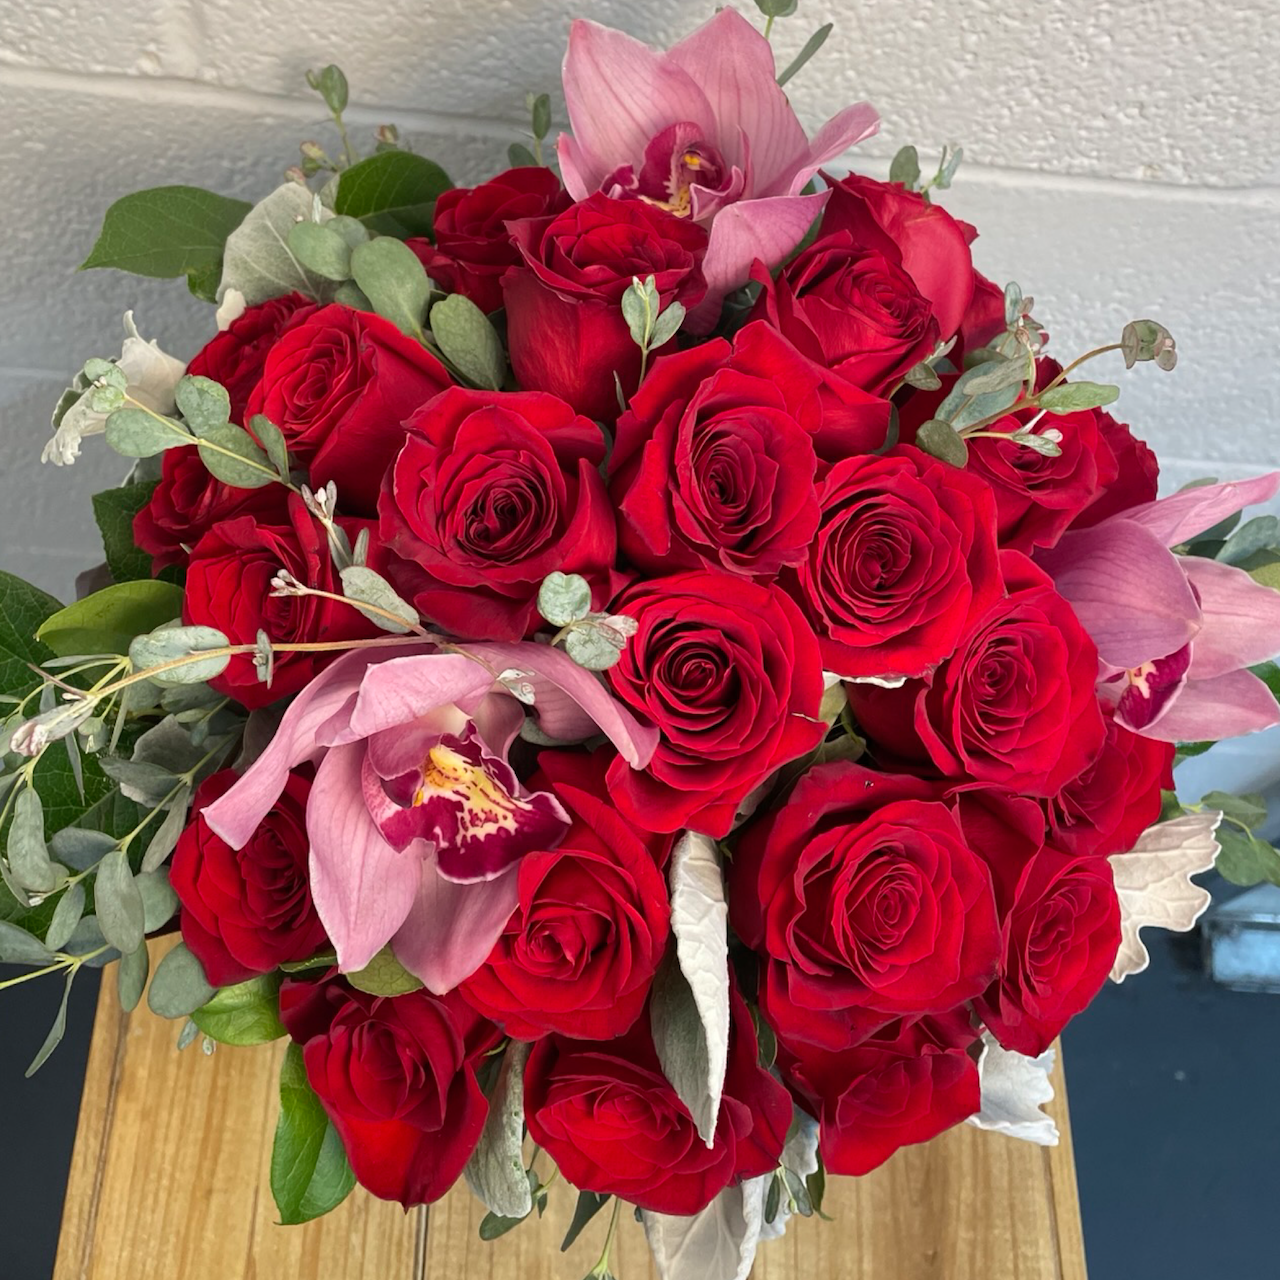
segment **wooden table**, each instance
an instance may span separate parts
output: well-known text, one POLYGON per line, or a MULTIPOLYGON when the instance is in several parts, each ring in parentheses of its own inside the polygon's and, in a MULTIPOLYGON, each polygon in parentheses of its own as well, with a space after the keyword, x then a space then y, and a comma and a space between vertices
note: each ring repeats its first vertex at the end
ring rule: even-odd
MULTIPOLYGON (((405 1212, 356 1190, 336 1212, 304 1227, 276 1227, 268 1177, 282 1045, 175 1052, 176 1027, 142 1009, 130 1016, 120 1012, 112 967, 102 985, 68 1190, 54 1280, 527 1280, 579 1280, 599 1256, 604 1214, 565 1256, 557 1251, 576 1197, 561 1185, 541 1222, 536 1217, 492 1245, 478 1240, 477 1227, 483 1211, 463 1186, 427 1211, 405 1212)), ((829 1180, 825 1209, 836 1221, 792 1219, 784 1239, 763 1245, 752 1276, 761 1280, 1086 1280, 1065 1087, 1059 1070, 1052 1110, 1064 1138, 1057 1148, 1045 1149, 963 1125, 926 1145, 905 1149, 868 1178, 829 1180)), ((654 1276, 641 1228, 626 1213, 612 1258, 618 1280, 652 1280, 654 1276)))

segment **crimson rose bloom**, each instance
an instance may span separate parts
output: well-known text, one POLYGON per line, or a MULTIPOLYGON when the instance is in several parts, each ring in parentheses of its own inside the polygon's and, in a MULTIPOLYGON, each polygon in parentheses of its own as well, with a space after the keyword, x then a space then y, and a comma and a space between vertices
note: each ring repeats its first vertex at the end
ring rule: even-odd
POLYGON ((1052 843, 1071 853, 1105 857, 1132 849, 1139 836, 1159 819, 1162 805, 1161 789, 1174 789, 1172 770, 1176 746, 1133 733, 1115 721, 1113 708, 1103 708, 1106 734, 1101 752, 1089 767, 1044 804, 1052 843))
POLYGON ((991 874, 985 862, 970 849, 956 812, 936 798, 932 784, 843 763, 818 766, 803 776, 784 805, 747 827, 731 861, 729 898, 732 924, 742 940, 765 958, 760 1006, 781 1040, 844 1050, 893 1018, 944 1012, 986 990, 996 971, 999 942, 991 874))
POLYGON ((357 1180, 374 1195, 409 1207, 434 1202, 450 1190, 477 1145, 489 1107, 474 1075, 477 1062, 500 1040, 496 1028, 482 1020, 454 993, 439 999, 422 990, 394 998, 380 998, 355 990, 338 977, 317 983, 286 980, 280 991, 280 1015, 293 1041, 300 1045, 309 1082, 338 1132, 357 1180))
POLYGON ((1004 947, 999 978, 975 1004, 976 1011, 1003 1047, 1034 1057, 1045 1051, 1071 1018, 1091 1003, 1113 966, 1120 942, 1120 911, 1109 860, 1094 856, 1073 856, 1047 846, 1025 865, 1016 881, 1001 883, 1004 947))
POLYGON ((792 1117, 792 1103, 783 1086, 758 1064, 756 1035, 745 1003, 735 989, 732 993, 728 1065, 713 1144, 709 1149, 699 1136, 690 1115, 663 1074, 646 1019, 642 1018, 624 1038, 604 1044, 549 1037, 535 1045, 525 1070, 526 1121, 531 1138, 546 1150, 566 1178, 579 1189, 613 1194, 644 1209, 678 1215, 695 1215, 729 1184, 770 1172, 777 1166, 792 1117))
POLYGON ((820 1119, 820 1150, 824 1168, 831 1173, 858 1177, 881 1165, 902 1146, 927 1141, 980 1111, 980 1090, 976 1064, 966 1051, 976 1038, 966 1009, 940 1016, 894 1021, 854 1048, 834 1053, 803 1044, 779 1044, 778 1067, 800 1102, 820 1119))
POLYGON ((553 570, 584 575, 592 585, 594 603, 601 607, 612 595, 616 537, 615 520, 598 468, 605 455, 601 429, 557 397, 540 392, 508 393, 449 389, 430 401, 406 423, 407 438, 387 476, 379 506, 381 536, 402 561, 392 575, 425 616, 458 635, 472 639, 515 640, 542 626, 535 603, 541 581, 553 570))
POLYGON ((133 517, 134 544, 153 557, 153 573, 173 564, 185 566, 191 549, 214 524, 234 516, 248 515, 271 524, 286 521, 286 489, 274 483, 249 490, 227 485, 212 476, 195 448, 168 449, 161 457, 161 478, 146 505, 133 517))
MULTIPOLYGON (((310 596, 271 596, 271 580, 282 568, 307 587, 342 594, 322 525, 310 515, 299 495, 289 494, 286 520, 269 526, 246 514, 218 523, 196 543, 189 563, 184 604, 184 623, 217 628, 234 644, 254 644, 259 630, 280 643, 344 640, 380 634, 376 626, 347 603, 310 596)), ((214 688, 252 710, 299 692, 337 653, 277 653, 270 687, 258 678, 251 654, 233 656, 224 672, 210 682, 214 688)), ((355 541, 361 522, 339 520, 355 541)), ((379 569, 376 546, 369 566, 379 569)))
POLYGON ((1003 592, 995 538, 995 505, 989 487, 964 470, 939 462, 910 446, 899 446, 886 456, 860 455, 836 463, 817 486, 821 512, 820 525, 794 578, 794 593, 818 635, 824 668, 847 677, 899 675, 921 676, 953 652, 962 634, 1003 592))
POLYGON ((346 515, 373 515, 384 472, 404 441, 403 421, 427 400, 452 383, 445 369, 435 357, 385 318, 336 304, 317 309, 291 325, 268 352, 261 379, 245 407, 249 419, 260 412, 282 429, 294 461, 308 468, 313 488, 336 482, 340 509, 346 515))
POLYGON ((799 563, 814 533, 818 511, 813 484, 819 452, 843 456, 875 448, 884 440, 886 403, 847 387, 847 400, 837 400, 829 376, 764 323, 752 323, 738 331, 731 345, 720 338, 659 359, 619 420, 610 464, 611 494, 622 515, 621 542, 629 561, 652 573, 707 566, 748 575, 773 576, 783 564, 799 563))
POLYGON ((615 373, 626 396, 635 392, 639 380, 641 355, 621 310, 621 298, 634 279, 654 275, 662 309, 677 300, 691 310, 707 292, 701 266, 708 234, 698 225, 638 200, 616 200, 596 192, 557 216, 518 220, 509 225, 522 262, 502 276, 511 364, 520 386, 559 395, 587 417, 612 422, 618 413, 615 373))
POLYGON ((1099 494, 1072 523, 1073 528, 1089 527, 1130 508, 1157 499, 1159 466, 1156 456, 1144 442, 1134 437, 1127 425, 1119 423, 1106 412, 1100 409, 1094 411, 1100 437, 1099 494), (1104 457, 1108 452, 1113 462, 1108 464, 1104 457))
POLYGON ((248 308, 225 330, 217 334, 190 362, 186 373, 206 377, 220 383, 228 392, 231 404, 230 421, 244 426, 246 405, 260 378, 268 354, 282 332, 295 322, 315 312, 318 306, 300 293, 295 292, 248 308))
POLYGON ((307 777, 291 772, 280 798, 244 848, 235 851, 209 829, 200 815, 202 809, 227 792, 238 778, 233 770, 224 770, 205 780, 196 792, 192 818, 179 839, 172 861, 170 883, 183 905, 181 924, 183 939, 214 986, 230 986, 276 969, 280 964, 308 959, 324 946, 327 937, 313 906, 308 877, 309 842, 306 831, 306 803, 312 785, 307 777))
POLYGON ((729 832, 741 800, 777 768, 809 750, 823 738, 826 728, 817 718, 824 686, 817 641, 796 605, 779 588, 721 572, 703 570, 638 583, 616 599, 613 609, 635 619, 639 628, 606 676, 616 697, 659 729, 662 738, 647 769, 635 771, 619 756, 607 775, 614 802, 629 820, 650 831, 669 832, 687 827, 718 838, 729 832))
POLYGON ((519 865, 519 903, 489 959, 461 988, 464 998, 516 1039, 536 1039, 551 1031, 584 1040, 607 1040, 625 1033, 640 1015, 668 939, 670 907, 666 883, 652 850, 608 801, 600 758, 561 751, 542 752, 539 763, 550 776, 536 775, 527 785, 534 790, 552 790, 574 820, 556 851, 527 853, 519 865))
POLYGON ((850 704, 861 727, 884 749, 903 760, 936 769, 943 777, 1007 787, 1024 795, 1051 797, 1092 763, 1102 746, 1105 730, 1095 691, 1098 658, 1096 648, 1067 602, 1055 591, 1048 577, 1019 552, 1001 551, 1000 558, 1008 593, 975 621, 952 657, 938 667, 928 682, 910 681, 897 690, 859 684, 849 686, 850 704))
POLYGON ((439 195, 433 211, 434 245, 427 239, 412 239, 407 242, 418 256, 434 282, 447 293, 462 293, 488 314, 503 307, 500 277, 508 267, 518 264, 520 255, 506 226, 507 222, 559 213, 572 202, 554 172, 543 166, 512 168, 473 188, 452 188, 439 195))

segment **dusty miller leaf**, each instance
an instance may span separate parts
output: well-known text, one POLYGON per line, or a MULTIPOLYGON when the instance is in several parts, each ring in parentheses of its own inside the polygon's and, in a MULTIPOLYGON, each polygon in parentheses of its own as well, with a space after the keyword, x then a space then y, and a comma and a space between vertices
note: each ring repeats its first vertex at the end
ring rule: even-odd
POLYGON ((761 1233, 766 1187, 774 1175, 770 1174, 724 1189, 701 1213, 686 1217, 643 1211, 642 1217, 645 1233, 661 1280, 745 1280, 751 1271, 761 1233))
POLYGON ((491 1213, 504 1217, 523 1218, 529 1215, 534 1207, 523 1157, 524 1116, 523 1099, 523 1073, 531 1045, 512 1041, 505 1054, 485 1125, 478 1144, 464 1170, 469 1188, 491 1213))
MULTIPOLYGON (((254 206, 226 240, 221 281, 216 294, 219 302, 231 288, 243 294, 247 305, 252 306, 296 290, 318 300, 327 299, 333 283, 305 269, 290 249, 288 239, 293 226, 301 220, 312 220, 313 198, 310 190, 288 181, 254 206)), ((319 219, 321 224, 333 215, 322 207, 319 219)))
POLYGON ((1054 1091, 1049 1079, 1055 1060, 1055 1050, 1051 1048, 1034 1058, 1005 1049, 999 1045, 989 1032, 984 1032, 982 1049, 978 1064, 981 1093, 981 1109, 977 1115, 968 1117, 968 1122, 980 1128, 1002 1133, 1044 1146, 1058 1145, 1059 1137, 1056 1122, 1040 1109, 1054 1098, 1054 1091))

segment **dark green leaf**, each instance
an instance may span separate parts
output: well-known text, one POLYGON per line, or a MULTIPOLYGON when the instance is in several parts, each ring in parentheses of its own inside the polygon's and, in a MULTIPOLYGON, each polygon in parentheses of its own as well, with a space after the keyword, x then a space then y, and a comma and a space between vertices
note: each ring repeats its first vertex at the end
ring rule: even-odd
POLYGON ((156 486, 151 482, 129 485, 94 495, 92 499, 95 518, 102 536, 106 560, 113 579, 118 583, 151 578, 152 557, 136 547, 133 532, 134 517, 147 505, 156 486))
POLYGON ((1225 817, 1252 831, 1263 824, 1266 820, 1268 810, 1266 802, 1262 796, 1254 794, 1240 795, 1218 791, 1212 791, 1201 798, 1201 803, 1204 807, 1221 811, 1225 817))
POLYGON ((49 617, 40 628, 37 637, 59 656, 83 654, 127 654, 133 639, 181 616, 184 596, 182 589, 168 582, 147 578, 118 583, 77 601, 49 617))
POLYGON ((308 1081, 299 1045, 290 1044, 283 1060, 280 1083, 280 1110, 273 1147, 270 1178, 272 1191, 283 1225, 300 1224, 325 1214, 341 1203, 356 1185, 339 1137, 308 1081))
POLYGON ((546 92, 533 98, 531 104, 531 130, 534 137, 540 141, 546 138, 551 128, 551 108, 550 97, 546 92))
POLYGON ((1243 886, 1249 886, 1266 882, 1280 885, 1280 853, 1266 841, 1228 826, 1224 822, 1215 834, 1220 847, 1215 867, 1219 874, 1232 883, 1243 886))
POLYGON ((479 1229, 480 1239, 489 1242, 497 1239, 506 1234, 527 1219, 501 1216, 490 1212, 485 1215, 480 1224, 479 1229))
POLYGON ((137 192, 118 199, 108 210, 96 244, 81 268, 111 267, 146 276, 168 278, 186 275, 196 296, 209 296, 209 282, 216 284, 226 240, 250 210, 250 204, 189 186, 166 186, 137 192))
POLYGON ((602 1194, 589 1191, 580 1191, 571 1223, 561 1245, 561 1252, 565 1252, 573 1245, 587 1225, 612 1198, 610 1194, 602 1194))
POLYGON ((0 695, 21 696, 40 684, 40 678, 29 669, 31 665, 40 665, 52 659, 54 654, 35 638, 40 625, 62 607, 58 601, 44 592, 9 573, 0 570, 0 695))
POLYGON ((348 83, 345 75, 337 65, 330 64, 318 71, 307 71, 307 81, 310 86, 320 93, 331 113, 338 117, 346 109, 349 95, 348 83))
POLYGON ((791 16, 796 12, 798 5, 798 0, 755 0, 758 10, 767 17, 774 18, 791 16))
POLYGON ((211 1000, 191 1014, 192 1019, 203 1032, 219 1042, 234 1045, 253 1045, 275 1040, 286 1034, 280 1019, 278 996, 281 981, 279 974, 270 974, 218 990, 211 1000))
POLYGON ((441 167, 426 158, 402 151, 387 151, 359 162, 343 172, 339 178, 335 199, 335 213, 357 218, 375 233, 401 238, 432 235, 432 210, 437 197, 453 185, 441 167))
POLYGON ((535 155, 524 143, 511 143, 508 149, 508 161, 511 168, 530 167, 537 167, 537 161, 535 155))
POLYGON ((1261 551, 1275 548, 1280 542, 1280 519, 1273 515, 1263 515, 1251 519, 1230 534, 1216 557, 1221 562, 1239 566, 1249 557, 1261 551))
POLYGON ((783 1186, 782 1180, 776 1172, 771 1178, 767 1191, 764 1212, 764 1220, 765 1224, 771 1224, 776 1220, 781 1204, 781 1197, 783 1186))
POLYGON ((1274 661, 1261 664, 1250 668, 1253 674, 1262 679, 1278 702, 1280 702, 1280 667, 1274 661))

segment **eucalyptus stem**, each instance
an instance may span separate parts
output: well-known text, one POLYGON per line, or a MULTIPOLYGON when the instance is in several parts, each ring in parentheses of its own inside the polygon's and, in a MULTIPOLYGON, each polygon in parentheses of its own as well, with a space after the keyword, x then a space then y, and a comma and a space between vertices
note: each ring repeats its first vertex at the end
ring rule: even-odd
POLYGON ((615 1197, 609 1226, 601 1255, 590 1275, 600 1279, 610 1274, 609 1266, 612 1247, 616 1237, 620 1216, 622 1201, 615 1197))
POLYGON ((42 968, 26 971, 12 978, 0 982, 0 991, 43 976, 68 970, 76 971, 86 963, 111 950, 110 943, 82 955, 71 955, 64 953, 58 953, 53 964, 42 968))
POLYGON ((1065 367, 1043 390, 1049 390, 1061 384, 1076 369, 1088 361, 1104 354, 1123 349, 1123 345, 1119 343, 1111 343, 1092 350, 1082 355, 1065 367))

